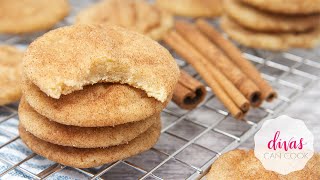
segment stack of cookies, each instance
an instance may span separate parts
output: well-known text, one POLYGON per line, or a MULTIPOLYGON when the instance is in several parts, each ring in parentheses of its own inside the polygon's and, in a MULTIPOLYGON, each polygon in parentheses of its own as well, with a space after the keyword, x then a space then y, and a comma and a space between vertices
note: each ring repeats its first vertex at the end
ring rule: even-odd
POLYGON ((23 59, 23 68, 22 87, 23 97, 20 104, 19 111, 20 125, 19 129, 21 138, 30 149, 42 156, 65 165, 83 168, 92 167, 116 161, 137 154, 150 148, 155 144, 159 136, 161 127, 160 118, 160 113, 170 100, 174 89, 179 77, 179 70, 175 61, 168 51, 156 42, 142 35, 118 27, 86 25, 76 25, 57 29, 47 33, 32 43, 28 48, 23 59))
POLYGON ((222 18, 221 25, 223 29, 231 38, 244 45, 249 47, 273 50, 285 50, 291 48, 311 48, 317 45, 320 41, 320 0, 291 1, 293 2, 274 0, 225 0, 224 5, 226 16, 222 18))

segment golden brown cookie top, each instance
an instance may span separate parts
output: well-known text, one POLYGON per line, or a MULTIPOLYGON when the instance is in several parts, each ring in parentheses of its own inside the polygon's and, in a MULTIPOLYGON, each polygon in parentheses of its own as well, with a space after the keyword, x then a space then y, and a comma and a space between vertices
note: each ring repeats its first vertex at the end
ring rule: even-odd
POLYGON ((20 80, 20 73, 21 65, 23 54, 23 52, 12 46, 1 45, 0 48, 0 105, 2 105, 10 103, 16 101, 20 98, 21 94, 20 85, 19 86, 20 80))
POLYGON ((320 25, 320 14, 300 15, 287 15, 270 13, 265 11, 262 11, 258 9, 244 3, 238 0, 224 0, 224 9, 227 15, 241 25, 247 28, 254 30, 266 32, 304 32, 313 28, 315 28, 320 25))
POLYGON ((7 67, 17 67, 17 65, 21 63, 23 55, 22 51, 13 46, 4 45, 0 45, 0 67, 6 66, 7 67))
POLYGON ((164 34, 171 28, 173 27, 173 17, 167 12, 158 8, 154 5, 150 4, 143 0, 104 0, 80 12, 76 19, 76 23, 87 24, 117 25, 143 34, 147 35, 153 39, 157 40, 161 39, 164 34), (153 33, 153 31, 161 31, 158 33, 153 33))
POLYGON ((289 0, 291 1, 283 0, 240 0, 242 1, 258 8, 264 10, 276 13, 285 14, 305 14, 320 13, 320 0, 289 0))
POLYGON ((7 33, 11 34, 22 33, 28 33, 43 30, 49 29, 55 24, 66 16, 69 12, 69 5, 67 0, 14 0, 0 0, 0 33, 7 33))
POLYGON ((159 7, 169 11, 170 12, 176 15, 182 16, 195 17, 212 17, 221 15, 222 11, 222 0, 157 0, 156 3, 159 7))
POLYGON ((281 175, 272 171, 266 170, 261 163, 255 156, 253 150, 248 151, 244 150, 234 150, 226 153, 219 157, 213 164, 207 176, 207 180, 216 180, 214 179, 221 180, 219 179, 230 180, 236 179, 243 180, 271 180, 269 179, 278 180, 288 180, 293 178, 300 179, 312 179, 320 177, 320 171, 316 169, 320 166, 315 165, 320 163, 320 154, 315 154, 309 161, 303 170, 293 172, 287 175, 281 175))
POLYGON ((28 47, 23 60, 23 70, 27 77, 45 93, 49 96, 58 99, 61 95, 65 95, 81 89, 86 85, 94 84, 100 82, 116 82, 126 84, 144 90, 149 97, 153 97, 162 102, 166 101, 173 90, 179 78, 179 69, 175 61, 171 55, 166 49, 156 42, 147 37, 135 32, 129 31, 119 27, 107 26, 81 25, 79 24, 50 31, 36 40, 28 47))
POLYGON ((90 127, 113 126, 143 120, 155 114, 159 114, 169 101, 171 97, 164 103, 162 103, 153 98, 147 96, 145 92, 127 85, 123 85, 116 83, 101 83, 85 86, 83 90, 75 92, 71 94, 63 96, 59 99, 51 98, 39 90, 39 88, 23 77, 22 90, 25 97, 30 106, 40 114, 56 122, 67 125, 71 125, 83 127, 90 127))
POLYGON ((297 33, 295 32, 286 32, 270 33, 251 30, 240 25, 232 19, 226 16, 221 18, 220 24, 222 28, 228 35, 232 39, 243 45, 254 48, 258 48, 263 49, 275 51, 281 51, 286 50, 292 48, 312 48, 316 46, 320 43, 320 27, 317 27, 311 30, 304 32, 297 33))

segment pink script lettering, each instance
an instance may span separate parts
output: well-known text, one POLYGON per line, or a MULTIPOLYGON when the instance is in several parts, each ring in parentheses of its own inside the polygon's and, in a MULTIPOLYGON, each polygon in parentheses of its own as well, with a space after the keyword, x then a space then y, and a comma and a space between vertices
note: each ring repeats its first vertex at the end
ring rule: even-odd
POLYGON ((293 137, 288 141, 284 140, 283 142, 282 139, 278 137, 280 137, 280 131, 277 131, 275 134, 273 139, 268 142, 268 148, 271 149, 275 150, 280 149, 285 149, 283 150, 288 151, 290 149, 303 149, 303 138, 299 138, 301 139, 297 142, 293 137))

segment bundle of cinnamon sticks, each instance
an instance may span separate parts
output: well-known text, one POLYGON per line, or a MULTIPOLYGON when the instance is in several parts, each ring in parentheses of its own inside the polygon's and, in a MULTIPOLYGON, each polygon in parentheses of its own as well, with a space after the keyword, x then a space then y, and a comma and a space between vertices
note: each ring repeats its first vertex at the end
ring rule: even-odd
POLYGON ((222 36, 216 29, 204 20, 200 19, 194 24, 183 21, 177 21, 175 24, 175 30, 171 31, 165 36, 164 41, 172 48, 183 58, 195 68, 200 75, 206 82, 234 117, 241 120, 251 107, 256 107, 260 106, 263 100, 270 101, 277 97, 277 93, 273 89, 261 76, 259 72, 248 60, 244 59, 240 50, 229 41, 222 36))

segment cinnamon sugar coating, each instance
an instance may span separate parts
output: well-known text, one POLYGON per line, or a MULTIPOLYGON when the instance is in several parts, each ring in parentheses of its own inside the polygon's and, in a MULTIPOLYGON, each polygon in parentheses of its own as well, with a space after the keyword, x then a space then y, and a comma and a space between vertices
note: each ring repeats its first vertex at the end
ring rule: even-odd
POLYGON ((53 98, 59 99, 61 95, 69 94, 78 90, 82 90, 84 86, 95 84, 101 82, 109 82, 127 84, 133 87, 144 90, 149 97, 152 97, 164 103, 170 95, 179 79, 179 69, 175 61, 171 55, 166 49, 156 42, 147 37, 135 32, 129 31, 119 27, 109 26, 79 25, 58 28, 45 34, 33 42, 28 48, 23 59, 23 70, 28 79, 49 96, 53 98))
POLYGON ((254 48, 264 49, 276 51, 286 50, 292 48, 312 48, 319 44, 320 40, 320 25, 314 29, 305 32, 297 33, 291 32, 275 33, 257 32, 259 31, 250 30, 241 26, 235 22, 231 18, 223 17, 220 24, 223 30, 228 34, 230 38, 238 42, 243 45, 254 48))
POLYGON ((143 0, 104 0, 88 8, 81 11, 78 15, 76 19, 76 23, 87 24, 115 25, 117 25, 146 35, 155 40, 161 40, 164 35, 167 31, 173 27, 173 19, 172 15, 167 12, 159 8, 152 4, 150 4, 143 0))
POLYGON ((20 81, 20 77, 21 63, 23 55, 23 52, 12 46, 1 45, 0 48, 0 105, 2 105, 14 102, 19 100, 21 96, 20 81))
POLYGON ((105 148, 79 148, 63 146, 56 145, 42 140, 34 136, 30 133, 26 131, 22 125, 19 126, 19 133, 21 138, 26 145, 34 152, 53 161, 69 166, 81 168, 86 168, 95 167, 100 165, 117 161, 138 154, 151 148, 155 144, 158 139, 160 135, 161 125, 160 121, 153 125, 145 132, 141 134, 136 138, 131 141, 127 144, 118 145, 105 148))
POLYGON ((0 0, 0 33, 16 34, 25 33, 30 33, 49 29, 66 16, 68 15, 70 7, 67 0, 0 0))
POLYGON ((266 170, 261 163, 255 156, 253 150, 248 151, 244 150, 239 150, 237 149, 226 153, 219 157, 213 164, 209 172, 206 176, 208 180, 232 180, 236 179, 241 180, 271 180, 269 179, 278 180, 305 179, 318 179, 320 176, 320 171, 319 167, 320 163, 320 153, 315 153, 313 157, 309 160, 304 169, 290 173, 287 175, 281 175, 275 172, 266 170))
POLYGON ((55 122, 39 114, 30 107, 23 97, 20 102, 19 109, 19 119, 22 126, 26 128, 27 131, 31 133, 38 138, 51 143, 64 146, 68 146, 82 148, 91 148, 106 147, 123 144, 127 143, 135 138, 144 132, 160 119, 159 114, 156 114, 146 119, 137 122, 129 123, 112 127, 113 126, 99 127, 86 127, 68 126, 61 124, 55 122))

